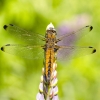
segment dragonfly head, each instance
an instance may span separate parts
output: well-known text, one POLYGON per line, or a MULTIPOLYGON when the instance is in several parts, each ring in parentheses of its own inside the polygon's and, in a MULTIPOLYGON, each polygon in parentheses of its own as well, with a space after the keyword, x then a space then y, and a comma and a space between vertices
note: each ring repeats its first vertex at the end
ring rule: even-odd
POLYGON ((51 22, 46 28, 47 33, 54 34, 56 35, 56 31, 53 24, 51 22))
POLYGON ((54 26, 51 22, 46 28, 46 30, 53 30, 54 28, 54 26))

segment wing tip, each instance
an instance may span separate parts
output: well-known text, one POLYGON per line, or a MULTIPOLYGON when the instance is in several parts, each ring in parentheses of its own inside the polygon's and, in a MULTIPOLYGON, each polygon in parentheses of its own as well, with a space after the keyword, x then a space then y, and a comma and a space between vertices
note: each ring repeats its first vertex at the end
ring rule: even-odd
POLYGON ((5 51, 3 46, 2 48, 1 46, 1 50, 4 51, 5 51))
POLYGON ((89 31, 91 31, 93 28, 94 27, 89 25, 85 27, 89 27, 89 31))
MULTIPOLYGON (((2 27, 6 30, 8 27, 8 25, 5 25, 2 27)), ((11 26, 13 26, 13 24, 8 24, 11 26)))
POLYGON ((92 54, 96 52, 96 49, 93 49, 92 54))
POLYGON ((4 51, 5 51, 5 46, 10 46, 10 44, 6 44, 6 45, 1 47, 1 50, 4 51))
POLYGON ((93 26, 90 26, 90 32, 93 28, 93 26))
POLYGON ((5 25, 2 27, 6 30, 8 26, 6 25, 5 25))
POLYGON ((94 47, 90 46, 88 47, 90 48, 94 48, 92 51, 92 54, 96 52, 96 50, 94 47))

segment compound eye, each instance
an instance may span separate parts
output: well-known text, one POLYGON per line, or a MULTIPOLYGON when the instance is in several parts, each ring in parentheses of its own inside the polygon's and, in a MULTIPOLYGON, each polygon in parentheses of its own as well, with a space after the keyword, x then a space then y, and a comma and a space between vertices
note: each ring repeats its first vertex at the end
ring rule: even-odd
POLYGON ((56 33, 56 31, 54 30, 52 30, 52 33, 56 33))

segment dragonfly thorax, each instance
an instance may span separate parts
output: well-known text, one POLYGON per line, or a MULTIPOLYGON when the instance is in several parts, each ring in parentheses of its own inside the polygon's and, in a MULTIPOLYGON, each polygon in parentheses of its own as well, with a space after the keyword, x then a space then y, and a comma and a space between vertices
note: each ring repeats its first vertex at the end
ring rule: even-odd
POLYGON ((50 30, 48 31, 47 32, 47 33, 45 37, 46 39, 46 43, 47 47, 51 47, 50 48, 54 47, 54 46, 56 42, 56 34, 54 33, 52 33, 52 35, 50 30))

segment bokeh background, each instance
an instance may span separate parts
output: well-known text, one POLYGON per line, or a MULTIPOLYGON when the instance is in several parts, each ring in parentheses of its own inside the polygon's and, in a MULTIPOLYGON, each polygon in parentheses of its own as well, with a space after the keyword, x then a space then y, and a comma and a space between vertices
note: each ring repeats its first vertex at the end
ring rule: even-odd
MULTIPOLYGON (((45 31, 47 25, 51 22, 55 25, 54 26, 58 28, 66 24, 69 27, 73 29, 78 28, 82 26, 91 25, 95 28, 93 30, 90 34, 86 35, 82 41, 82 44, 84 44, 88 46, 93 46, 97 49, 96 53, 92 55, 88 55, 80 58, 74 59, 68 62, 64 63, 62 63, 58 62, 58 66, 57 70, 58 74, 58 85, 59 91, 58 95, 60 100, 100 100, 100 57, 100 27, 100 1, 98 0, 44 0, 0 0, 0 47, 8 43, 17 44, 16 40, 9 35, 3 28, 3 25, 11 23, 23 28, 27 30, 34 31, 40 33, 44 35, 45 31)), ((33 60, 29 60, 25 59, 5 53, 1 51, 0 52, 0 100, 36 100, 36 94, 38 93, 38 89, 40 81, 40 76, 42 75, 43 59, 35 61, 33 60)))

